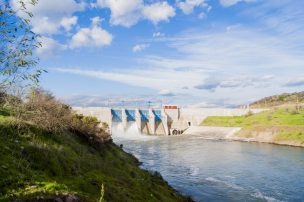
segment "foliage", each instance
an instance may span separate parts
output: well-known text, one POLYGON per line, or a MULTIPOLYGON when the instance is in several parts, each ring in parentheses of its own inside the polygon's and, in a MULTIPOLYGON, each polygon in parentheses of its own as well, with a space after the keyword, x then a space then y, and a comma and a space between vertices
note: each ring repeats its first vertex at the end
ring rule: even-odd
POLYGON ((58 100, 50 93, 38 88, 36 88, 31 90, 25 102, 17 104, 13 106, 11 105, 11 111, 17 111, 14 109, 22 108, 22 113, 18 116, 14 116, 16 117, 33 124, 49 132, 57 133, 61 133, 68 130, 83 137, 91 143, 97 146, 107 141, 110 137, 106 130, 108 128, 103 128, 106 124, 102 124, 94 117, 84 116, 76 113, 67 105, 58 100))
POLYGON ((103 191, 105 201, 184 201, 188 200, 181 196, 159 177, 152 175, 147 171, 140 169, 138 160, 131 155, 124 152, 117 146, 110 142, 105 143, 103 148, 98 149, 90 146, 88 143, 78 136, 72 133, 66 132, 59 134, 49 132, 32 124, 21 122, 18 131, 15 123, 10 122, 10 116, 3 116, 0 122, 0 201, 53 201, 58 198, 63 200, 70 196, 76 197, 81 201, 97 201, 101 198, 102 184, 107 184, 103 191))
POLYGON ((37 0, 30 0, 25 2, 21 0, 20 2, 20 7, 18 10, 14 10, 10 5, 9 1, 5 1, 2 5, 0 1, 0 36, 1 40, 0 45, 0 75, 1 80, 0 82, 0 86, 4 86, 8 84, 25 81, 30 81, 36 83, 38 83, 40 75, 45 71, 37 67, 38 58, 34 57, 33 52, 34 49, 41 47, 41 43, 37 40, 39 36, 31 31, 30 20, 33 16, 32 12, 27 11, 26 6, 27 3, 34 5, 37 3, 37 0))
POLYGON ((44 129, 48 131, 60 132, 68 128, 70 124, 72 116, 71 108, 57 100, 51 93, 44 91, 40 89, 32 89, 30 92, 26 101, 24 104, 25 112, 22 116, 22 119, 33 123, 39 127, 44 129))

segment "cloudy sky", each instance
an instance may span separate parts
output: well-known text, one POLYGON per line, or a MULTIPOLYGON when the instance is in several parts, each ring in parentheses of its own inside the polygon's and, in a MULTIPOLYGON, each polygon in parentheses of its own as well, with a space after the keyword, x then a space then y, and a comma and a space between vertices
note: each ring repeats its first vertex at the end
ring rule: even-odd
MULTIPOLYGON (((245 104, 265 96, 287 92, 303 91, 304 84, 304 1, 288 0, 172 0, 168 1, 150 0, 40 0, 36 6, 27 8, 35 14, 31 23, 33 31, 40 34, 43 47, 36 51, 40 58, 40 65, 49 72, 42 77, 42 86, 72 105, 89 106, 97 106, 122 103, 132 105, 144 104, 150 101, 154 104, 167 103, 196 106, 231 106, 245 104)), ((11 0, 11 5, 17 9, 19 0, 11 0)))

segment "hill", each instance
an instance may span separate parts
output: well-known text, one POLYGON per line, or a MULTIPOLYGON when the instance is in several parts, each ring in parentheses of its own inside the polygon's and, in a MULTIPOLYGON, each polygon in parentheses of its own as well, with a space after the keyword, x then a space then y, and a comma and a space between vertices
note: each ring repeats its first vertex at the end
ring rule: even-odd
POLYGON ((257 114, 249 113, 243 116, 211 116, 206 118, 201 125, 206 126, 242 127, 241 130, 233 136, 229 137, 229 139, 245 141, 251 141, 271 143, 304 147, 304 109, 302 104, 304 101, 304 92, 299 93, 285 94, 275 96, 271 96, 255 102, 250 106, 255 107, 266 107, 269 109, 257 114))
POLYGON ((298 92, 296 93, 286 93, 279 95, 269 96, 257 101, 250 104, 250 107, 255 108, 265 108, 278 106, 283 105, 290 105, 303 104, 304 102, 304 92, 298 92))
POLYGON ((164 181, 159 173, 151 173, 139 168, 140 164, 136 158, 127 153, 110 141, 94 146, 81 136, 68 132, 57 134, 25 122, 17 122, 5 112, 1 110, 0 122, 0 201, 115 201, 184 201, 191 200, 184 197, 179 194, 164 181))
POLYGON ((302 108, 297 111, 292 108, 275 108, 256 114, 251 114, 244 116, 223 117, 215 116, 211 116, 203 121, 202 125, 207 126, 213 126, 236 127, 241 127, 242 129, 232 137, 229 138, 236 140, 251 141, 272 143, 286 145, 300 146, 304 146, 304 109, 302 108))

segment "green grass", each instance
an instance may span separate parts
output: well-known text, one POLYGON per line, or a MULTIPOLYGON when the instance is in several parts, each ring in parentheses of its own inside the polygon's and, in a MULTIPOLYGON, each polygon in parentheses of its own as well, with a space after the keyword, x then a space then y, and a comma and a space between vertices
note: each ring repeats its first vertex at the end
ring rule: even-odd
POLYGON ((124 152, 114 144, 110 142, 105 144, 102 148, 97 149, 90 146, 86 141, 71 133, 57 134, 48 133, 34 126, 24 123, 20 125, 13 123, 11 117, 0 115, 0 201, 33 201, 34 199, 41 198, 48 200, 54 199, 55 195, 60 195, 66 193, 71 193, 77 196, 84 201, 98 201, 100 197, 102 183, 104 186, 104 197, 105 201, 186 201, 186 199, 180 195, 174 190, 163 180, 161 176, 139 169, 139 163, 137 159, 131 155, 124 152))
POLYGON ((278 141, 292 141, 301 142, 299 143, 304 144, 304 131, 300 132, 283 132, 278 135, 275 140, 278 141))
POLYGON ((304 126, 304 109, 300 109, 298 114, 295 109, 289 108, 280 108, 278 109, 273 109, 256 114, 251 115, 239 116, 211 116, 204 120, 201 125, 216 126, 239 127, 265 126, 304 126))
POLYGON ((241 116, 235 116, 231 117, 227 116, 222 117, 216 116, 211 116, 204 120, 201 125, 210 126, 238 127, 242 127, 242 129, 237 135, 242 137, 251 138, 253 133, 266 132, 275 134, 274 142, 279 143, 283 141, 292 141, 304 145, 304 109, 297 110, 294 108, 276 108, 256 114, 241 116))

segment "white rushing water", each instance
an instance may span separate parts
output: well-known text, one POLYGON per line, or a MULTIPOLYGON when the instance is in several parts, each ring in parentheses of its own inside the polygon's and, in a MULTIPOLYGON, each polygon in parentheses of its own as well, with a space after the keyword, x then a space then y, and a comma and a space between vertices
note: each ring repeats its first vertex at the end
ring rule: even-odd
POLYGON ((136 122, 129 122, 126 128, 124 128, 123 123, 119 122, 117 123, 113 123, 112 128, 112 138, 115 140, 141 140, 139 141, 146 140, 151 140, 156 138, 155 136, 151 136, 140 133, 137 126, 136 122))

